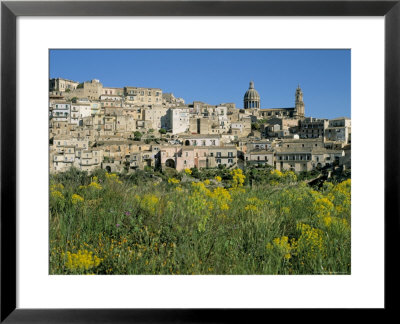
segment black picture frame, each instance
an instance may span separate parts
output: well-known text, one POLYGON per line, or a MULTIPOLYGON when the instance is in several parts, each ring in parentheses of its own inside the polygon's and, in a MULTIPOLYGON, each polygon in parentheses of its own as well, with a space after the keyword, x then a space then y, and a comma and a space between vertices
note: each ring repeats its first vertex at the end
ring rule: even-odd
MULTIPOLYGON (((92 2, 84 1, 2 1, 1 6, 1 241, 1 269, 1 323, 133 323, 154 322, 158 323, 237 322, 243 315, 252 323, 259 316, 265 316, 268 309, 105 309, 20 309, 16 308, 17 295, 16 290, 16 178, 16 129, 16 19, 20 16, 384 16, 385 22, 385 204, 385 310, 394 310, 397 305, 394 294, 399 282, 394 263, 398 255, 397 246, 392 243, 399 235, 400 196, 399 189, 400 176, 399 172, 400 140, 399 142, 400 109, 400 1, 325 1, 321 0, 309 1, 292 1, 263 0, 259 1, 113 1, 92 2)), ((365 176, 373 176, 373 168, 371 174, 365 176)))

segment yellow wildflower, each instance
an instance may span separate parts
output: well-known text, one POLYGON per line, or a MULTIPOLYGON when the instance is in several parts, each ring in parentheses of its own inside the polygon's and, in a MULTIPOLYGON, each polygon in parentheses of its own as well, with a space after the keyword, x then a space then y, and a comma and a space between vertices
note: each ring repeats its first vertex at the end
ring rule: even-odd
POLYGON ((82 203, 84 200, 84 198, 77 194, 73 194, 71 198, 71 202, 74 204, 82 203))
POLYGON ((95 182, 91 182, 88 186, 89 188, 93 188, 99 190, 103 189, 102 188, 102 187, 99 183, 95 182))
POLYGON ((175 178, 169 178, 168 181, 169 184, 176 184, 180 183, 180 180, 175 178))
POLYGON ((70 270, 88 270, 95 267, 99 266, 102 261, 103 260, 97 257, 98 256, 93 255, 93 253, 86 250, 80 250, 76 253, 72 253, 68 251, 66 254, 62 252, 62 257, 66 259, 65 262, 65 266, 70 270))
POLYGON ((233 180, 232 187, 235 188, 242 187, 245 180, 245 175, 243 175, 243 173, 241 169, 237 168, 231 171, 231 175, 233 176, 233 180))
POLYGON ((62 193, 60 191, 56 190, 52 190, 51 192, 51 196, 54 198, 60 199, 64 199, 64 197, 62 193))

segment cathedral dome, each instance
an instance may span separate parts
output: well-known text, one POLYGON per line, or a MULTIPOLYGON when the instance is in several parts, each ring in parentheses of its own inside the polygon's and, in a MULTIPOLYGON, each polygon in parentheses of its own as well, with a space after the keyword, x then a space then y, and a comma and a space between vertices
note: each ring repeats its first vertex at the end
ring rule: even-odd
POLYGON ((252 81, 251 80, 249 88, 246 92, 244 96, 244 100, 259 100, 260 98, 259 93, 254 88, 254 82, 252 81))
POLYGON ((260 108, 260 97, 258 92, 254 88, 254 83, 255 82, 251 81, 249 87, 244 96, 244 108, 260 108))

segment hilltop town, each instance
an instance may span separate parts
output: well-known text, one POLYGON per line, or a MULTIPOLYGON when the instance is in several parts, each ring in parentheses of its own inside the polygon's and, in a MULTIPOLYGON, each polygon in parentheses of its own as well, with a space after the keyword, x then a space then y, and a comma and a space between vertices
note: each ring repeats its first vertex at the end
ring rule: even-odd
POLYGON ((97 169, 104 169, 109 172, 130 173, 137 170, 174 168, 178 171, 193 168, 211 168, 224 167, 228 168, 269 165, 280 171, 287 170, 298 172, 330 168, 350 169, 351 163, 351 118, 319 119, 306 116, 302 90, 299 85, 294 91, 293 107, 281 108, 261 108, 261 99, 253 82, 244 91, 243 108, 238 107, 233 103, 224 103, 213 105, 198 101, 187 104, 182 98, 177 98, 171 93, 163 93, 162 89, 128 86, 121 88, 105 87, 100 81, 95 79, 81 83, 61 78, 54 78, 49 80, 49 111, 50 173, 64 172, 72 167, 90 173, 97 169))

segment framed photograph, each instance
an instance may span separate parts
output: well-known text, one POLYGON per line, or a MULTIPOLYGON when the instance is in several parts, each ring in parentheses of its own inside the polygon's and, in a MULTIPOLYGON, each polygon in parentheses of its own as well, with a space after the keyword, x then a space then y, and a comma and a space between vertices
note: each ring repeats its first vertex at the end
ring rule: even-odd
POLYGON ((255 316, 271 309, 356 308, 392 309, 394 302, 390 297, 398 280, 393 273, 394 238, 398 237, 399 89, 399 27, 400 4, 396 1, 203 1, 37 2, 3 1, 1 7, 2 24, 1 49, 1 321, 6 323, 33 322, 236 322, 238 315, 255 316))

